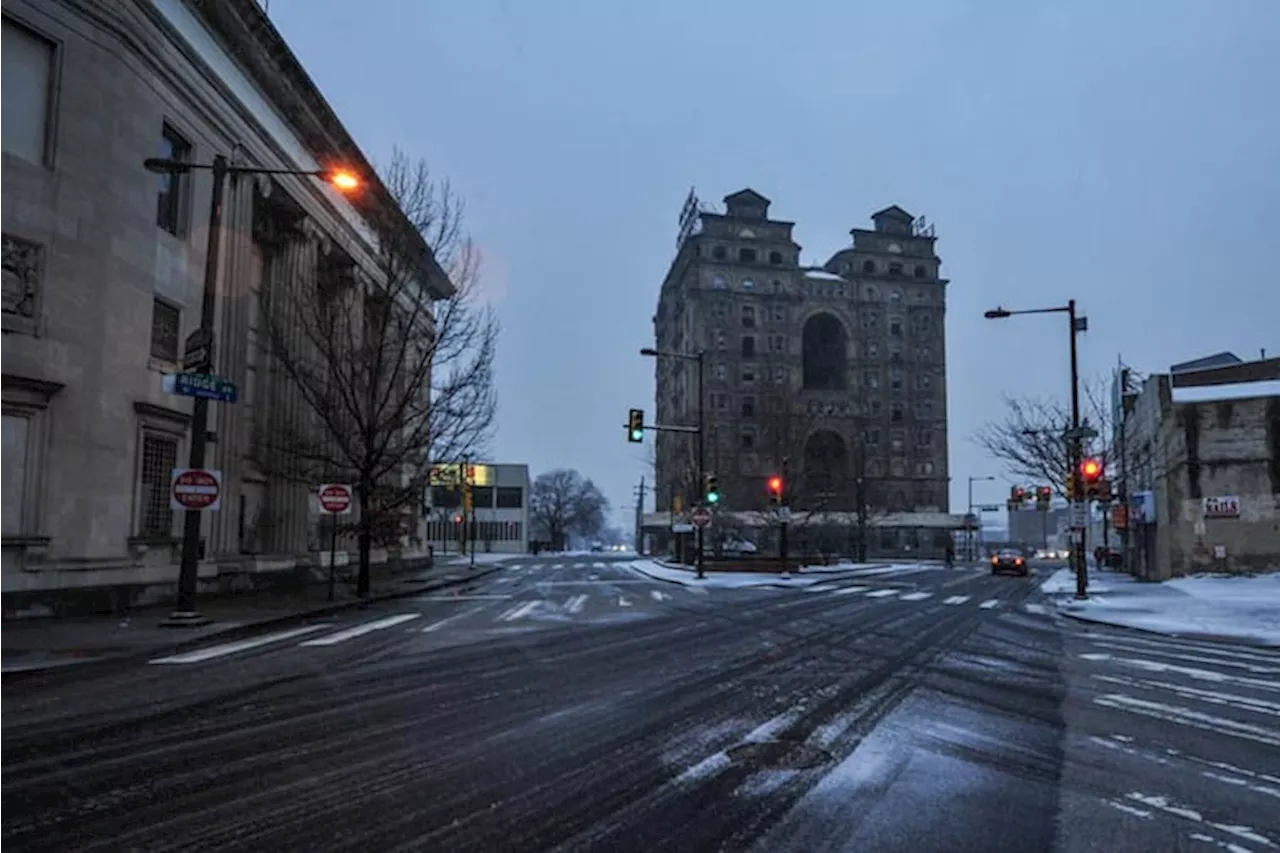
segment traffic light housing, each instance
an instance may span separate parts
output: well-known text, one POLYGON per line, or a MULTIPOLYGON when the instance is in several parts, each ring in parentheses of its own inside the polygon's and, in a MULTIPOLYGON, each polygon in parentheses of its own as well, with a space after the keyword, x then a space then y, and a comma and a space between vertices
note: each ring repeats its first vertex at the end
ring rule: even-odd
POLYGON ((1101 490, 1101 482, 1103 478, 1103 466, 1097 458, 1088 457, 1081 460, 1079 467, 1079 478, 1081 485, 1082 497, 1087 500, 1098 500, 1101 490))
POLYGON ((627 429, 627 437, 629 442, 637 443, 643 441, 644 429, 644 413, 642 409, 633 409, 629 410, 627 429))
POLYGON ((1042 511, 1049 511, 1052 498, 1052 489, 1048 486, 1042 486, 1036 488, 1036 509, 1042 511))
POLYGON ((704 493, 705 502, 709 505, 714 505, 718 503, 720 499, 720 495, 718 487, 718 478, 716 474, 712 473, 705 474, 704 493))
POLYGON ((780 506, 783 502, 784 483, 782 476, 774 475, 768 478, 767 485, 771 505, 780 506))

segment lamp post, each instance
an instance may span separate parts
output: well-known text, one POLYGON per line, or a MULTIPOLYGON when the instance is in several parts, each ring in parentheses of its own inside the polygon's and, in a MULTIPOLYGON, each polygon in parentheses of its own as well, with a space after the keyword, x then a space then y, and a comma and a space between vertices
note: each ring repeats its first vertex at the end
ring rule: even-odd
MULTIPOLYGON (((696 362, 697 366, 697 378, 698 400, 696 430, 697 440, 696 446, 698 487, 702 489, 706 479, 705 457, 705 350, 694 354, 658 350, 653 348, 642 348, 639 353, 644 356, 658 358, 670 358, 696 362)), ((705 577, 704 551, 704 528, 699 525, 696 529, 696 560, 697 576, 700 580, 705 577)))
MULTIPOLYGON (((968 512, 969 516, 974 516, 973 483, 978 482, 996 481, 996 476, 969 476, 968 481, 968 512)), ((969 530, 966 539, 966 558, 970 561, 976 559, 975 540, 973 531, 969 530)), ((978 538, 982 537, 980 512, 977 519, 978 538)))
MULTIPOLYGON (((1033 314, 1066 313, 1069 320, 1069 337, 1071 396, 1071 428, 1068 435, 1068 466, 1074 499, 1079 500, 1078 466, 1083 455, 1083 434, 1081 428, 1079 389, 1077 339, 1078 332, 1087 331, 1087 318, 1077 316, 1075 299, 1070 299, 1066 305, 1048 308, 1011 311, 999 306, 984 313, 985 319, 1003 319, 1016 315, 1033 314)), ((1076 599, 1087 599, 1086 528, 1080 528, 1077 545, 1073 554, 1076 572, 1076 599)))
MULTIPOLYGON (((223 220, 223 204, 227 177, 243 175, 290 175, 320 177, 343 191, 351 191, 360 187, 360 180, 350 172, 339 170, 292 170, 231 166, 224 155, 216 155, 211 163, 203 164, 163 158, 147 158, 142 165, 150 172, 177 176, 199 170, 210 171, 213 177, 210 204, 200 320, 196 338, 202 345, 203 356, 198 364, 183 364, 183 369, 207 372, 214 366, 213 335, 223 220)), ((196 610, 195 600, 197 588, 202 519, 200 510, 187 510, 184 517, 181 556, 176 607, 162 625, 178 627, 203 625, 209 621, 196 610)), ((188 468, 198 469, 204 467, 208 440, 209 400, 197 396, 193 403, 188 468)))

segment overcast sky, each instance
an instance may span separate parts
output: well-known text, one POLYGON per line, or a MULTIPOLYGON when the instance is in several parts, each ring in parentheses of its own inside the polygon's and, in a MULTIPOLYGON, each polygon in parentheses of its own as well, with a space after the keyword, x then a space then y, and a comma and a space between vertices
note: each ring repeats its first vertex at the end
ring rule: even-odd
MULTIPOLYGON (((1280 0, 829 0, 505 0, 269 0, 269 14, 349 129, 375 162, 384 162, 394 145, 426 160, 468 199, 471 229, 487 255, 489 292, 504 323, 498 377, 501 406, 496 461, 576 468, 597 481, 617 508, 632 502, 631 489, 646 471, 638 446, 625 443, 622 425, 628 407, 653 408, 653 366, 636 351, 651 342, 659 286, 673 254, 678 210, 690 186, 712 201, 748 185, 773 199, 772 216, 795 221, 804 262, 821 263, 878 209, 895 203, 934 222, 949 288, 947 330, 952 510, 964 511, 966 477, 1003 474, 970 440, 983 421, 1000 416, 1002 395, 1067 395, 1066 322, 1052 317, 985 321, 988 307, 1035 308, 1077 300, 1091 323, 1080 352, 1084 371, 1098 377, 1123 358, 1144 372, 1226 349, 1246 358, 1280 353, 1280 61, 1280 0)), ((1002 499, 1006 485, 978 485, 979 501, 1002 499)))

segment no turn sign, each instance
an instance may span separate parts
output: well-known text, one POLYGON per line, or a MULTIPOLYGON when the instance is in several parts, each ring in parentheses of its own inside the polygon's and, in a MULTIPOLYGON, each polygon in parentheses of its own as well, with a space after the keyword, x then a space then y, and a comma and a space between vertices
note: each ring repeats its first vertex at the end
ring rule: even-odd
POLYGON ((222 476, 222 471, 210 469, 172 469, 170 496, 172 509, 176 510, 219 511, 222 476))
POLYGON ((352 506, 352 489, 350 485, 329 483, 319 485, 317 496, 321 514, 349 514, 352 506))

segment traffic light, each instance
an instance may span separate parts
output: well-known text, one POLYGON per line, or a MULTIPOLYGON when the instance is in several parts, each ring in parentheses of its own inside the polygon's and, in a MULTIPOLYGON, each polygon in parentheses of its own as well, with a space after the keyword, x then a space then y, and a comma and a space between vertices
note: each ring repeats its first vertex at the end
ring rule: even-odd
POLYGON ((1102 478, 1103 470, 1101 462, 1095 458, 1085 458, 1080 462, 1079 472, 1083 495, 1086 500, 1093 500, 1098 499, 1100 491, 1100 482, 1102 478))
POLYGON ((644 430, 644 413, 642 409, 630 409, 628 419, 627 430, 628 442, 642 442, 644 430))
POLYGON ((720 494, 718 488, 718 477, 713 473, 707 473, 705 477, 704 491, 705 501, 708 505, 713 505, 718 503, 720 499, 720 494))
POLYGON ((776 506, 782 504, 783 500, 784 483, 782 477, 777 475, 774 475, 768 478, 767 485, 771 504, 776 506))
POLYGON ((1052 496, 1052 489, 1047 486, 1042 486, 1036 488, 1036 507, 1038 511, 1047 512, 1050 508, 1052 496))

